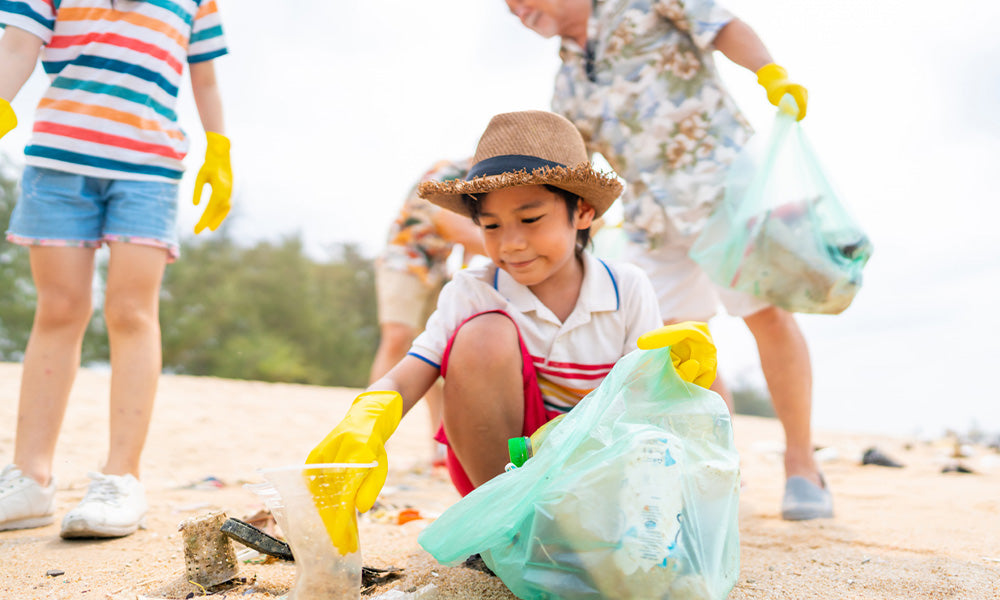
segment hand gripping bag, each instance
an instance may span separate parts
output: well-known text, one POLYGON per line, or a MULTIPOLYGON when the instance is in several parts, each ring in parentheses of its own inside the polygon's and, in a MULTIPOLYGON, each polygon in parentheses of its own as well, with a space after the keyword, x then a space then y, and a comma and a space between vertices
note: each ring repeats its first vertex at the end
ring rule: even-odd
POLYGON ((726 599, 739 572, 738 522, 739 460, 733 445, 731 422, 725 403, 717 394, 681 380, 672 366, 668 348, 633 352, 620 360, 602 383, 551 429, 537 453, 522 466, 498 476, 460 500, 420 534, 418 542, 442 564, 456 564, 477 552, 518 598, 527 599, 726 599))
POLYGON ((755 135, 730 166, 724 200, 711 216, 690 250, 690 257, 701 265, 710 278, 720 285, 746 292, 791 312, 838 314, 849 306, 862 284, 862 270, 873 252, 869 240, 838 199, 800 125, 793 117, 779 110, 769 136, 755 135))

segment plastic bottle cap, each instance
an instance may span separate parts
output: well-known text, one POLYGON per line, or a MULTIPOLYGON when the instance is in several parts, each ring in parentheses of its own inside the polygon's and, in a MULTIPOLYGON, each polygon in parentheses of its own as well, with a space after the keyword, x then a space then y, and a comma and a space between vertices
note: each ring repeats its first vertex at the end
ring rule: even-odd
POLYGON ((527 437, 516 437, 508 439, 508 449, 511 462, 515 467, 521 467, 530 457, 530 439, 527 437))

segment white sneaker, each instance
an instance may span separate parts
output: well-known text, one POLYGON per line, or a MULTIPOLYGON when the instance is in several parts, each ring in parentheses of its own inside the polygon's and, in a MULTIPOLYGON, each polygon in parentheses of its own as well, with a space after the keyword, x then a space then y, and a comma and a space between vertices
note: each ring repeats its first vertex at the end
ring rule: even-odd
POLYGON ((131 474, 120 476, 92 472, 87 474, 92 480, 82 501, 64 517, 60 534, 61 538, 106 537, 122 537, 134 533, 140 526, 145 528, 145 516, 148 508, 143 485, 131 474))
POLYGON ((8 530, 33 528, 47 525, 53 521, 53 502, 55 490, 55 483, 53 477, 47 487, 43 487, 30 477, 25 476, 15 465, 11 464, 4 467, 0 474, 0 531, 8 530))

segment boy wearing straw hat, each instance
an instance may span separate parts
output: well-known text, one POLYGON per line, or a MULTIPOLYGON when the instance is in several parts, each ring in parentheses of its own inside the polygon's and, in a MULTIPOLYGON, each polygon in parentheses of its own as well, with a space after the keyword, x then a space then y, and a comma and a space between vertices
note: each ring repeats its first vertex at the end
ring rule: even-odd
MULTIPOLYGON (((378 463, 356 492, 355 503, 360 512, 371 508, 384 482, 387 470, 385 444, 403 416, 441 374, 445 379, 443 425, 436 437, 448 446, 447 464, 454 484, 463 495, 504 471, 508 438, 530 434, 550 420, 568 411, 601 381, 618 359, 635 348, 638 337, 662 325, 656 298, 648 278, 634 265, 604 263, 585 251, 591 224, 618 196, 622 187, 614 175, 597 172, 589 163, 583 139, 569 120, 549 112, 529 111, 495 115, 481 138, 467 179, 422 183, 419 195, 444 208, 471 217, 482 229, 484 246, 492 265, 460 271, 443 289, 436 310, 406 357, 357 398, 342 421, 309 455, 307 463, 378 463)), ((675 366, 685 379, 707 387, 715 376, 715 350, 704 324, 682 323, 662 331, 662 346, 673 346, 675 366)))

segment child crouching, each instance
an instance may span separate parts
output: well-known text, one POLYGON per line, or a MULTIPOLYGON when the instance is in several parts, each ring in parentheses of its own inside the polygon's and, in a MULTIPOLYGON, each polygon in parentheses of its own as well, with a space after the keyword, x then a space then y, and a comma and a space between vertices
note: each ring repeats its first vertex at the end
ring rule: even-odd
MULTIPOLYGON (((601 382, 617 360, 634 349, 640 335, 660 327, 662 322, 652 285, 637 266, 602 262, 585 251, 591 225, 619 195, 622 187, 613 174, 600 173, 591 166, 581 135, 567 119, 549 112, 529 111, 495 115, 482 135, 467 179, 421 184, 419 195, 440 206, 471 217, 480 226, 490 266, 460 271, 445 287, 423 333, 414 342, 408 355, 357 398, 342 421, 309 455, 307 463, 379 462, 356 492, 355 504, 362 513, 372 506, 387 476, 385 443, 403 416, 441 375, 444 379, 443 425, 436 438, 448 446, 448 467, 453 483, 463 495, 504 471, 508 438, 530 434, 550 420, 568 411, 601 382)), ((664 337, 677 348, 692 340, 684 356, 689 363, 678 369, 686 379, 702 384, 708 369, 714 377, 714 349, 703 328, 681 323, 664 337)))

